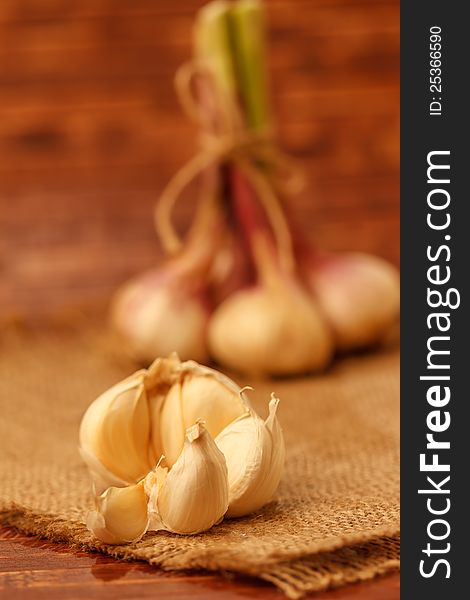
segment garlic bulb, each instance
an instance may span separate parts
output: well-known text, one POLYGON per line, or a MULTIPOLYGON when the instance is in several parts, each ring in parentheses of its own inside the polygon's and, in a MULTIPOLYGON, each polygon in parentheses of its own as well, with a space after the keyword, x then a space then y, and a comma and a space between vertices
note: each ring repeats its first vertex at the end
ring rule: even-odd
POLYGON ((222 364, 237 371, 257 374, 288 375, 305 371, 321 369, 327 365, 332 355, 332 340, 329 328, 315 303, 303 289, 293 279, 279 285, 259 284, 252 288, 238 292, 221 304, 213 314, 209 324, 208 336, 210 353, 222 364))
POLYGON ((184 279, 171 272, 153 270, 129 281, 116 294, 111 310, 111 320, 115 329, 125 340, 128 348, 135 357, 144 362, 152 362, 156 356, 166 355, 175 351, 184 358, 192 358, 203 361, 207 356, 205 336, 209 313, 208 308, 201 293, 192 292, 184 284, 184 279))
POLYGON ((276 415, 278 400, 274 398, 270 401, 268 418, 264 421, 256 414, 244 391, 223 374, 192 361, 183 362, 174 354, 168 358, 156 360, 148 370, 141 370, 109 390, 92 403, 83 417, 80 429, 80 451, 88 467, 98 494, 97 508, 89 518, 89 528, 106 543, 117 543, 139 538, 143 524, 141 493, 145 494, 147 504, 145 530, 166 530, 182 534, 199 533, 221 521, 224 516, 242 516, 259 509, 272 499, 281 478, 284 461, 284 445, 282 433, 276 415), (116 523, 126 515, 121 510, 120 490, 135 490, 122 498, 126 502, 132 523, 121 528, 116 523))
POLYGON ((399 274, 395 267, 380 258, 360 253, 354 253, 335 257, 327 257, 314 263, 308 274, 311 287, 321 307, 333 330, 338 348, 345 350, 366 346, 378 340, 398 315, 400 299, 399 274))

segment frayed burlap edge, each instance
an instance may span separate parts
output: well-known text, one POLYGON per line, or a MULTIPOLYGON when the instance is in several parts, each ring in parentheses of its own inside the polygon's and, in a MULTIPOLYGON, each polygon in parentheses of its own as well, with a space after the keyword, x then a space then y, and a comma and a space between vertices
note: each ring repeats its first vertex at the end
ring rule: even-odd
POLYGON ((371 540, 367 543, 342 547, 333 552, 321 553, 285 563, 281 563, 271 570, 258 574, 260 578, 273 584, 291 599, 296 600, 310 593, 368 580, 380 575, 398 571, 400 566, 399 559, 399 550, 400 546, 399 535, 388 537, 379 537, 371 540))
MULTIPOLYGON (((52 515, 40 514, 17 507, 0 512, 0 524, 13 527, 22 532, 55 542, 65 542, 72 548, 106 554, 118 559, 145 561, 168 572, 209 571, 231 573, 259 578, 274 585, 290 598, 296 600, 310 593, 370 579, 399 569, 399 527, 385 527, 362 533, 327 539, 315 545, 314 553, 305 556, 305 549, 296 557, 281 561, 279 553, 274 552, 268 561, 264 557, 262 566, 255 563, 252 556, 248 561, 238 561, 236 570, 232 567, 234 562, 209 551, 205 553, 187 551, 182 553, 176 535, 174 543, 168 543, 157 557, 145 548, 136 549, 133 545, 125 546, 112 546, 99 543, 87 530, 83 523, 58 518, 52 515)), ((147 538, 151 545, 152 533, 147 538)))

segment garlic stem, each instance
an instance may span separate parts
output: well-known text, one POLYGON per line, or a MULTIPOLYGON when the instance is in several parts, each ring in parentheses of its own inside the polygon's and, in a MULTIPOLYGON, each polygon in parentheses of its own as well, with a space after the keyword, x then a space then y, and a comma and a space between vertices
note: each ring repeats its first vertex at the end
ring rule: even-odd
POLYGON ((212 76, 216 94, 220 98, 217 103, 223 123, 224 131, 233 131, 236 125, 232 108, 236 97, 236 85, 234 73, 233 57, 229 34, 229 15, 231 4, 223 0, 216 0, 204 6, 198 13, 194 31, 194 45, 196 58, 200 63, 208 68, 212 76))
POLYGON ((295 263, 291 233, 283 209, 268 182, 263 175, 259 175, 255 167, 248 164, 237 164, 231 168, 231 181, 233 192, 233 201, 236 213, 245 237, 247 245, 253 254, 256 250, 257 240, 261 237, 275 242, 279 264, 286 273, 294 270, 295 263), (251 184, 256 181, 257 189, 251 184), (250 175, 250 182, 249 182, 246 175, 250 175))
POLYGON ((232 47, 239 94, 240 94, 248 127, 254 130, 266 130, 270 124, 268 106, 265 57, 265 16, 262 4, 256 0, 240 0, 232 5, 229 16, 232 47))

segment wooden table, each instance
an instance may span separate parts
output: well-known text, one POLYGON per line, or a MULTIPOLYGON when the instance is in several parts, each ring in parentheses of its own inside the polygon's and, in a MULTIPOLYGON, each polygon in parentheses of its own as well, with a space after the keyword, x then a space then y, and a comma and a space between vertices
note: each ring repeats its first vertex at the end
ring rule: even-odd
MULTIPOLYGON (((19 600, 24 598, 53 600, 90 599, 94 598, 119 600, 135 598, 177 598, 181 600, 198 598, 224 600, 246 597, 268 600, 275 599, 279 600, 283 597, 279 591, 270 585, 247 578, 224 577, 203 573, 176 575, 163 572, 146 563, 119 561, 105 555, 69 550, 65 544, 53 543, 26 536, 8 528, 0 528, 0 600, 19 600)), ((335 590, 309 595, 317 600, 399 600, 399 574, 393 574, 366 582, 345 587, 335 590)))

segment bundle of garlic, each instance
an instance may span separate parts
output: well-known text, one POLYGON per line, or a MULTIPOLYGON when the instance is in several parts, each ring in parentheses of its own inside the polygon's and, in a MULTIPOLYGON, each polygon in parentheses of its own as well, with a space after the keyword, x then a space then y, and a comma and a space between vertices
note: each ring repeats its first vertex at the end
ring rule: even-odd
POLYGON ((227 517, 240 517, 258 510, 271 500, 279 484, 284 464, 284 440, 276 415, 279 400, 273 395, 269 404, 269 414, 266 421, 256 414, 244 390, 221 373, 192 361, 181 362, 175 354, 167 358, 159 358, 146 370, 141 370, 109 389, 92 403, 83 417, 80 428, 80 452, 92 476, 96 498, 96 509, 88 514, 87 527, 104 543, 115 544, 137 541, 148 531, 164 530, 180 534, 194 534, 207 530, 227 517))
POLYGON ((336 350, 352 350, 377 343, 397 317, 399 309, 399 280, 397 270, 381 259, 362 254, 328 256, 305 243, 291 225, 287 197, 299 190, 303 179, 293 161, 276 147, 266 84, 264 11, 260 0, 214 0, 198 11, 194 33, 194 60, 178 71, 176 82, 182 105, 201 128, 201 151, 174 176, 156 206, 156 228, 169 259, 166 266, 131 283, 118 293, 113 312, 113 323, 139 360, 150 362, 156 357, 175 350, 182 358, 205 361, 211 358, 230 369, 260 375, 288 375, 325 369, 336 350), (172 208, 184 189, 199 176, 203 176, 203 191, 188 238, 182 241, 171 223, 172 208))

